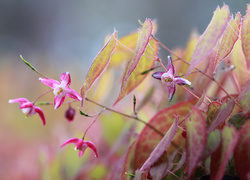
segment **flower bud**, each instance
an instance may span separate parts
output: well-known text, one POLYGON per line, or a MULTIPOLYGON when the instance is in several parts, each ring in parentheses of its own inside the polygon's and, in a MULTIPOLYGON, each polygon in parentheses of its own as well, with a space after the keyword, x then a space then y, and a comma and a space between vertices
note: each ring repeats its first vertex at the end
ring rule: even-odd
POLYGON ((73 121, 75 114, 75 109, 74 109, 70 107, 66 110, 65 115, 66 118, 69 122, 73 121))

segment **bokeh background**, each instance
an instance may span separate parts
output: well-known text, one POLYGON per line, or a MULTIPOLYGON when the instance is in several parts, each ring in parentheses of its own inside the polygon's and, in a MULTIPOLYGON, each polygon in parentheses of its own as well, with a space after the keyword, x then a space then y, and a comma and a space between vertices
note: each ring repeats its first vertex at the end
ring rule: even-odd
MULTIPOLYGON (((83 0, 0 0, 0 73, 1 77, 0 126, 0 179, 51 179, 50 172, 55 171, 53 179, 59 179, 63 177, 59 175, 66 172, 56 172, 60 163, 64 162, 67 173, 65 179, 72 177, 78 166, 84 162, 84 158, 79 160, 75 152, 67 149, 65 153, 59 148, 62 142, 79 132, 76 130, 85 129, 84 125, 79 117, 72 123, 68 123, 64 117, 64 111, 68 108, 66 106, 56 111, 50 106, 43 108, 47 117, 47 125, 43 128, 38 116, 31 117, 26 119, 18 108, 18 104, 8 104, 9 99, 20 97, 25 97, 32 101, 43 92, 49 89, 38 81, 39 76, 23 64, 19 56, 21 55, 44 74, 58 80, 62 72, 70 71, 72 79, 72 89, 80 89, 90 64, 103 45, 105 35, 112 33, 115 28, 118 32, 119 38, 139 28, 138 19, 143 21, 147 18, 156 19, 158 23, 158 31, 156 35, 158 39, 170 48, 184 47, 191 32, 195 30, 201 33, 205 30, 217 6, 228 4, 232 15, 239 11, 245 15, 247 0, 228 0, 224 1, 216 0, 209 1, 205 0, 159 0, 155 1, 143 0, 105 0, 95 0, 91 1, 83 0)), ((92 141, 98 142, 99 138, 93 130, 89 135, 93 135, 92 141)), ((45 97, 53 100, 53 95, 49 95, 45 97)), ((162 51, 162 57, 169 53, 162 51)))

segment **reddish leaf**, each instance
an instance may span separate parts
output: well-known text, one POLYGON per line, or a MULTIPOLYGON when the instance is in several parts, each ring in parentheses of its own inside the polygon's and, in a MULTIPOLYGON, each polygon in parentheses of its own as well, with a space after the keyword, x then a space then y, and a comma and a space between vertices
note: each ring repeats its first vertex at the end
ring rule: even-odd
POLYGON ((211 163, 210 165, 211 179, 216 180, 221 180, 224 174, 225 168, 230 157, 236 145, 238 140, 238 135, 239 137, 237 130, 232 126, 225 126, 222 131, 221 134, 221 143, 217 150, 211 155, 211 163))
POLYGON ((126 154, 124 162, 123 169, 121 175, 121 180, 126 180, 128 179, 128 175, 124 173, 133 173, 132 166, 131 168, 131 163, 133 159, 134 155, 136 142, 134 141, 130 146, 126 154))
POLYGON ((182 154, 181 158, 175 167, 172 171, 173 172, 174 172, 178 170, 183 167, 183 166, 186 161, 186 154, 185 150, 182 154))
POLYGON ((235 105, 235 103, 234 99, 230 99, 226 104, 226 102, 222 104, 218 110, 217 111, 208 129, 208 131, 209 133, 215 129, 227 120, 227 119, 233 110, 235 105))
POLYGON ((168 147, 173 139, 176 133, 177 129, 177 128, 179 117, 176 117, 172 125, 165 135, 161 140, 159 143, 150 155, 148 159, 146 161, 142 166, 140 169, 140 170, 144 171, 150 168, 161 156, 168 147))
POLYGON ((221 104, 220 102, 215 101, 210 103, 209 103, 208 107, 207 114, 208 121, 212 121, 212 120, 214 117, 219 108, 220 108, 221 104))
POLYGON ((240 103, 243 108, 243 115, 248 116, 250 116, 250 79, 249 79, 246 84, 243 88, 237 99, 240 103))
POLYGON ((221 41, 218 43, 217 54, 214 64, 214 71, 215 71, 219 63, 219 62, 223 61, 226 56, 231 52, 233 48, 235 43, 238 39, 240 26, 241 24, 241 17, 240 13, 237 13, 234 20, 233 18, 232 18, 223 34, 221 38, 221 41))
MULTIPOLYGON (((141 58, 145 51, 152 33, 153 26, 151 21, 150 19, 146 19, 143 25, 141 30, 139 31, 138 38, 134 54, 132 58, 128 63, 124 74, 120 92, 119 96, 114 104, 114 105, 124 97, 130 92, 137 86, 139 85, 146 76, 144 76, 140 77, 142 72, 146 70, 151 68, 154 64, 154 60, 149 59, 144 57, 143 59, 141 58), (140 61, 144 61, 140 64, 140 68, 137 68, 137 72, 133 73, 135 74, 130 78, 131 75, 134 71, 140 61), (128 83, 129 77, 130 81, 128 83)), ((154 51, 157 52, 158 50, 158 46, 156 41, 150 41, 155 44, 154 45, 154 51)), ((150 47, 148 47, 147 50, 149 54, 154 55, 154 52, 150 52, 150 47)))
POLYGON ((187 155, 188 179, 192 179, 193 176, 197 165, 201 159, 202 155, 202 151, 203 152, 206 145, 207 138, 206 123, 204 118, 202 114, 198 108, 196 107, 192 107, 191 110, 190 121, 186 121, 186 126, 187 136, 186 145, 187 155))
MULTIPOLYGON (((175 115, 180 115, 180 120, 181 120, 189 113, 191 105, 192 105, 196 102, 193 101, 189 101, 185 102, 177 103, 175 105, 171 106, 160 111, 149 121, 149 124, 157 129, 164 134, 167 132, 173 123, 175 118, 175 115)), ((160 135, 147 126, 145 126, 138 138, 135 154, 135 169, 136 169, 140 168, 150 155, 151 153, 160 141, 161 140, 163 136, 160 135)), ((182 131, 178 129, 176 135, 174 139, 174 143, 180 146, 184 145, 185 141, 181 134, 183 132, 182 131)), ((176 150, 171 145, 167 150, 168 154, 176 150)))
POLYGON ((250 119, 248 119, 242 127, 239 133, 239 139, 236 147, 234 151, 234 155, 236 168, 239 175, 242 180, 249 180, 250 178, 250 119))
POLYGON ((241 32, 242 48, 243 52, 245 56, 247 67, 248 71, 250 71, 250 43, 249 45, 250 39, 250 33, 249 29, 250 23, 250 4, 248 4, 247 8, 247 12, 243 19, 242 24, 241 32))
POLYGON ((90 68, 85 79, 85 81, 82 87, 81 88, 81 95, 83 98, 83 102, 87 91, 91 88, 92 84, 96 81, 96 79, 100 76, 107 66, 110 60, 112 54, 116 46, 117 33, 115 30, 112 36, 111 36, 109 40, 98 54, 97 56, 92 63, 90 68))
POLYGON ((186 76, 191 73, 191 72, 194 68, 205 60, 212 51, 213 49, 216 45, 219 39, 223 33, 227 26, 228 21, 230 16, 228 6, 224 5, 220 10, 219 6, 214 13, 213 17, 210 23, 205 31, 201 36, 197 44, 193 53, 190 65, 187 71, 187 72, 186 76))

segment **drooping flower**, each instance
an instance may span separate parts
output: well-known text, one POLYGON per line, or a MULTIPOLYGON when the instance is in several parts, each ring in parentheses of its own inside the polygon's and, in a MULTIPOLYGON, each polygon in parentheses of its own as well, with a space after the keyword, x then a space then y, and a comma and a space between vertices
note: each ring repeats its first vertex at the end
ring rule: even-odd
POLYGON ((152 75, 155 78, 160 80, 165 84, 166 84, 168 89, 169 95, 169 101, 171 101, 176 90, 176 84, 181 85, 187 85, 185 84, 191 85, 191 82, 186 79, 178 77, 180 76, 174 76, 175 72, 175 69, 172 62, 171 56, 168 56, 168 61, 167 72, 157 72, 152 75))
POLYGON ((66 95, 71 98, 76 99, 74 100, 80 101, 82 100, 81 96, 74 90, 70 88, 69 87, 70 83, 71 85, 71 80, 69 72, 66 72, 62 74, 60 78, 61 83, 55 80, 46 78, 39 78, 40 81, 46 85, 50 87, 54 90, 53 92, 55 96, 54 103, 54 109, 56 109, 60 107, 64 101, 66 96, 66 95))
POLYGON ((70 107, 66 110, 65 115, 66 119, 70 122, 73 121, 75 114, 75 109, 74 109, 71 107, 70 107))
POLYGON ((63 147, 68 144, 73 143, 75 144, 75 150, 79 150, 79 156, 80 158, 83 154, 86 148, 88 148, 88 147, 94 152, 95 156, 95 157, 99 157, 98 156, 97 150, 95 146, 92 142, 88 141, 84 141, 83 139, 76 138, 72 138, 68 140, 63 144, 60 146, 63 147))
POLYGON ((18 99, 13 99, 9 100, 9 103, 20 103, 20 109, 22 109, 22 111, 27 117, 29 116, 33 116, 37 112, 40 117, 43 123, 44 126, 46 123, 44 114, 41 108, 37 106, 35 106, 31 101, 30 103, 27 99, 23 98, 16 98, 18 99))

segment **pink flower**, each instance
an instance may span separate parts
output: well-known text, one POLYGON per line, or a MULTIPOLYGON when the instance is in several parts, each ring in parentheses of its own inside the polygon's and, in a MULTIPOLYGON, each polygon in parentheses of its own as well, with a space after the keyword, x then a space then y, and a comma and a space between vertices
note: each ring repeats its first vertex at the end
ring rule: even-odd
POLYGON ((86 148, 89 148, 87 147, 91 148, 91 150, 95 153, 95 157, 98 157, 97 151, 95 146, 92 142, 88 141, 84 141, 83 139, 73 138, 72 138, 68 140, 63 144, 60 146, 63 147, 68 144, 73 143, 75 143, 75 150, 79 150, 79 156, 80 158, 83 154, 86 148))
POLYGON ((28 118, 28 116, 32 116, 36 113, 38 113, 43 123, 44 126, 46 124, 44 114, 41 108, 40 108, 36 106, 31 102, 30 103, 27 99, 23 98, 16 98, 18 99, 13 99, 9 100, 9 103, 16 103, 20 102, 20 109, 22 109, 22 111, 28 118))
POLYGON ((182 78, 181 78, 178 76, 174 76, 175 72, 174 66, 173 65, 172 60, 170 56, 168 56, 168 61, 167 72, 157 72, 152 75, 155 78, 160 80, 165 84, 166 84, 168 89, 169 95, 169 101, 171 101, 176 90, 176 84, 181 85, 187 85, 185 84, 191 85, 191 82, 186 79, 182 78))
POLYGON ((70 83, 71 85, 71 80, 69 72, 66 72, 62 74, 60 78, 61 82, 61 83, 55 80, 46 78, 39 78, 40 81, 46 85, 52 88, 55 96, 54 103, 54 109, 56 109, 60 107, 64 101, 66 96, 66 95, 71 98, 76 99, 74 100, 80 101, 82 100, 81 96, 74 90, 70 88, 69 87, 70 83))

